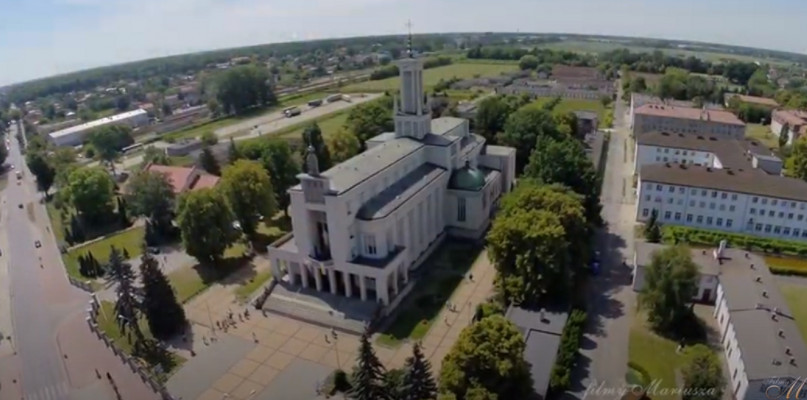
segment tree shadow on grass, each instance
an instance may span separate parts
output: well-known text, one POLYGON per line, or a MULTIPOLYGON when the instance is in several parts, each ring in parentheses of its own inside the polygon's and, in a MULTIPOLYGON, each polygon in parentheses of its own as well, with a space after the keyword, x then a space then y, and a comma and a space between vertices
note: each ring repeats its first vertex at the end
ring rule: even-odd
POLYGON ((169 373, 179 366, 181 359, 165 348, 159 341, 152 339, 144 339, 136 347, 134 355, 140 358, 149 366, 156 377, 161 381, 165 381, 169 373))

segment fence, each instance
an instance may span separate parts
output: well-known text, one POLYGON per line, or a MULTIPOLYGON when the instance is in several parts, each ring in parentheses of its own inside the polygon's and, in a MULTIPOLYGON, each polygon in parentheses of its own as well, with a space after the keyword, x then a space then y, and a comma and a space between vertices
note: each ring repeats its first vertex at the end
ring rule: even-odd
POLYGON ((82 281, 77 279, 70 276, 68 276, 69 283, 72 285, 89 293, 93 293, 94 291, 90 283, 88 282, 82 281))
MULTIPOLYGON (((88 315, 86 319, 88 325, 91 331, 97 335, 114 354, 120 358, 122 362, 141 378, 141 380, 149 386, 153 391, 161 396, 163 400, 175 400, 168 392, 166 388, 151 375, 143 366, 138 363, 137 359, 128 355, 119 348, 98 326, 97 321, 101 306, 96 295, 92 294, 90 302, 90 308, 87 309, 88 315)), ((71 277, 71 284, 73 280, 71 277)))

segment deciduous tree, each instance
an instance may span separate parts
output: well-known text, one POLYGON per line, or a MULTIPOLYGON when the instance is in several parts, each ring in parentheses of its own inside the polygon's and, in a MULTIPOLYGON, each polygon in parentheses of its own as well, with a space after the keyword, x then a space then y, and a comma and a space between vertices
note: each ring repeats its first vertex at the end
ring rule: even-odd
POLYGON ((287 141, 279 139, 274 139, 266 142, 265 150, 261 156, 261 161, 265 169, 269 172, 269 176, 274 190, 278 207, 283 210, 284 214, 288 216, 288 208, 290 205, 290 197, 287 190, 298 183, 297 175, 301 172, 301 163, 299 159, 292 150, 287 141))
POLYGON ((109 125, 94 129, 88 136, 88 141, 95 150, 97 157, 103 161, 109 163, 114 173, 114 162, 119 156, 122 149, 134 143, 132 135, 132 131, 130 127, 123 125, 109 125))
POLYGON ((244 233, 250 236, 254 234, 261 215, 269 218, 274 215, 277 207, 271 181, 267 172, 258 162, 247 160, 239 160, 224 169, 220 185, 221 189, 225 195, 232 211, 239 222, 244 233))
POLYGON ((540 210, 521 210, 510 214, 499 216, 495 219, 487 237, 489 255, 498 272, 497 282, 500 292, 507 301, 518 304, 550 300, 565 296, 571 285, 572 270, 569 266, 569 245, 566 239, 566 232, 559 217, 550 211, 540 210))
POLYGON ((532 55, 524 55, 519 61, 519 68, 522 70, 534 70, 538 67, 539 63, 538 58, 532 55))
POLYGON ((204 145, 201 153, 199 157, 199 162, 202 168, 203 169, 210 174, 218 176, 221 175, 221 170, 219 165, 209 146, 204 145))
POLYGON ((523 357, 525 345, 522 334, 516 326, 502 316, 495 315, 470 325, 463 330, 443 361, 440 376, 440 391, 452 393, 461 399, 471 394, 471 389, 476 386, 503 399, 514 399, 525 398, 531 389, 532 384, 528 364, 523 357))
POLYGON ((52 165, 45 152, 40 150, 38 150, 26 152, 26 163, 32 174, 36 177, 36 181, 38 190, 47 193, 55 181, 56 175, 56 170, 52 165))
POLYGON ((639 304, 648 311, 648 319, 653 328, 661 332, 669 332, 692 315, 689 305, 697 292, 697 284, 698 268, 692 260, 690 250, 684 246, 675 246, 656 251, 652 256, 650 265, 645 267, 644 286, 639 295, 639 304))
POLYGON ((601 220, 600 213, 600 182, 596 171, 580 142, 572 137, 566 136, 560 138, 547 136, 538 137, 536 146, 529 158, 529 163, 525 169, 524 175, 548 184, 558 183, 566 186, 585 197, 584 203, 588 220, 597 225, 601 220))
POLYGON ((361 148, 361 144, 358 138, 351 132, 345 129, 341 129, 325 139, 328 151, 332 157, 334 163, 339 163, 352 157, 359 153, 361 148))
POLYGON ((223 111, 227 114, 242 114, 252 107, 273 105, 276 101, 268 70, 254 65, 242 65, 230 69, 219 74, 215 80, 215 87, 216 97, 223 111))
POLYGON ((475 131, 486 138, 488 144, 496 144, 496 135, 503 130, 508 117, 515 109, 506 101, 504 96, 491 96, 480 101, 478 105, 474 122, 475 126, 475 131))
POLYGON ((549 111, 536 107, 527 106, 516 111, 510 115, 505 125, 504 130, 499 136, 499 144, 516 148, 516 167, 519 172, 523 170, 526 165, 538 139, 545 136, 552 138, 560 138, 560 133, 551 113, 549 111))
POLYGON ((357 105, 351 109, 346 120, 345 127, 357 137, 361 143, 362 149, 366 148, 365 142, 369 139, 382 133, 393 131, 394 127, 392 116, 392 99, 388 96, 382 99, 357 105))
POLYGON ((224 195, 218 190, 211 188, 203 188, 180 196, 177 209, 177 222, 180 229, 183 245, 188 254, 194 257, 201 263, 207 264, 211 263, 216 264, 221 258, 224 252, 238 237, 238 233, 233 226, 235 216, 230 208, 224 195))
POLYGON ((132 214, 136 216, 141 216, 149 219, 153 225, 157 227, 159 231, 164 233, 171 227, 175 198, 173 187, 165 174, 149 171, 141 171, 133 176, 128 183, 128 193, 126 197, 129 208, 132 214))
POLYGON ((807 137, 801 137, 795 141, 792 147, 791 155, 787 161, 787 170, 789 175, 807 181, 807 137))
POLYGON ((88 167, 73 170, 67 179, 67 186, 63 188, 65 196, 82 217, 85 221, 93 223, 101 221, 112 215, 114 207, 113 201, 114 197, 115 183, 107 172, 99 167, 88 167))
POLYGON ((723 398, 723 392, 725 385, 725 379, 723 375, 721 362, 718 358, 713 350, 702 344, 697 344, 686 349, 686 363, 682 369, 684 385, 683 400, 718 400, 723 398))

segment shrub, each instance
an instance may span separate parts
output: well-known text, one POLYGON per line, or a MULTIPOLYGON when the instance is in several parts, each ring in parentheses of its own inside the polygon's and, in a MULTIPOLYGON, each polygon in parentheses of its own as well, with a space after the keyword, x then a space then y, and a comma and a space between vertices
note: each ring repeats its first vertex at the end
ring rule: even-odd
POLYGON ((767 253, 781 254, 799 256, 807 254, 807 243, 786 240, 763 238, 747 235, 695 228, 678 226, 664 226, 662 229, 662 237, 664 242, 669 243, 687 243, 696 245, 711 246, 717 246, 721 240, 727 240, 729 244, 734 247, 741 248, 751 251, 761 251, 767 253))
POLYGON ((565 390, 569 387, 571 380, 571 371, 574 366, 577 354, 580 344, 587 316, 585 312, 575 308, 571 313, 563 330, 556 360, 550 378, 550 390, 555 393, 559 393, 565 390))

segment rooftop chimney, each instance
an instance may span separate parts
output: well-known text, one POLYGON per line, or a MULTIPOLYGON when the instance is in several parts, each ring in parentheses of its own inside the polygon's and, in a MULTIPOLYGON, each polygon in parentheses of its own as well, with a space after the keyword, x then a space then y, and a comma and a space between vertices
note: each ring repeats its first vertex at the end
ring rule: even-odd
POLYGON ((791 357, 790 359, 790 363, 791 365, 795 366, 797 365, 796 362, 795 358, 791 357))
POLYGON ((767 291, 763 291, 762 294, 763 297, 767 298, 768 296, 768 295, 767 291))
POLYGON ((791 355, 792 353, 791 349, 788 346, 785 351, 785 352, 787 355, 791 355))
POLYGON ((757 276, 756 278, 756 282, 760 282, 761 284, 762 280, 761 276, 757 276))

